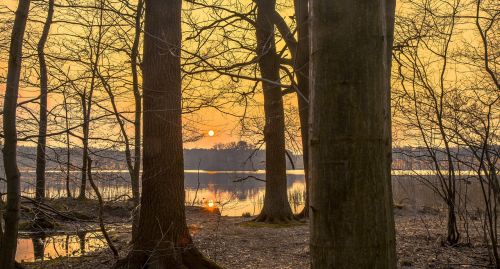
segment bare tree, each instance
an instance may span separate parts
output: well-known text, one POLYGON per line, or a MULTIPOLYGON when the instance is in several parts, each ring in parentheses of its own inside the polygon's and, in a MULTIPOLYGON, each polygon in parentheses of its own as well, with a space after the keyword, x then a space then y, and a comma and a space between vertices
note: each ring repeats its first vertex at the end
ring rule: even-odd
POLYGON ((43 27, 43 31, 37 46, 37 50, 38 54, 40 71, 40 101, 39 124, 36 165, 36 192, 35 196, 38 201, 43 201, 45 198, 45 181, 46 153, 45 155, 46 147, 47 123, 47 106, 48 84, 48 75, 44 49, 49 33, 52 22, 52 19, 54 11, 54 0, 49 0, 48 5, 48 10, 46 20, 43 27))
POLYGON ((66 176, 65 181, 66 191, 66 195, 67 199, 72 197, 70 186, 71 163, 71 146, 70 137, 69 110, 67 98, 67 95, 65 91, 63 91, 63 101, 64 117, 64 121, 66 130, 65 134, 66 150, 66 176))
POLYGON ((456 151, 454 147, 458 144, 456 137, 448 127, 455 125, 450 120, 454 113, 448 105, 448 101, 456 86, 450 83, 449 75, 452 70, 453 39, 457 33, 459 25, 459 15, 462 5, 460 1, 424 1, 410 1, 410 8, 407 14, 398 17, 397 28, 398 39, 394 59, 397 66, 395 70, 397 73, 394 103, 398 113, 396 119, 399 126, 403 128, 407 139, 417 141, 417 146, 426 149, 418 154, 418 158, 428 164, 430 170, 435 170, 437 183, 422 177, 423 182, 440 196, 447 207, 447 233, 446 243, 450 245, 458 244, 460 237, 457 214, 459 209, 457 205, 459 196, 457 192, 458 178, 458 168, 456 162, 456 151))
MULTIPOLYGON (((473 0, 469 5, 475 9, 475 16, 470 16, 471 20, 466 22, 475 26, 473 32, 477 37, 478 42, 474 44, 469 41, 464 42, 459 52, 450 56, 450 61, 456 61, 462 64, 467 63, 472 75, 461 75, 457 78, 461 83, 461 87, 453 87, 452 94, 446 98, 446 106, 454 113, 450 113, 445 127, 457 137, 457 146, 465 149, 465 154, 457 154, 456 162, 475 172, 473 179, 478 179, 484 203, 484 229, 485 241, 489 248, 490 256, 496 268, 500 268, 500 256, 498 248, 498 206, 500 202, 500 184, 498 180, 498 164, 500 160, 500 149, 498 144, 500 132, 500 123, 499 119, 500 111, 500 86, 498 82, 498 73, 494 71, 498 65, 498 49, 497 45, 499 40, 493 30, 499 26, 497 18, 500 14, 500 10, 496 9, 497 4, 492 1, 473 0), (478 44, 481 49, 475 48, 478 44)), ((467 214, 467 207, 463 209, 467 214)))
POLYGON ((20 205, 20 175, 17 164, 17 143, 16 112, 18 96, 22 56, 23 41, 31 0, 19 1, 12 31, 9 55, 8 69, 6 91, 4 99, 3 120, 4 143, 3 154, 4 167, 7 181, 7 202, 6 206, 4 231, 0 243, 0 268, 4 268, 9 269, 14 268, 17 243, 18 226, 20 205))
POLYGON ((104 18, 104 0, 100 0, 98 4, 99 4, 97 19, 97 36, 94 38, 93 31, 94 25, 89 23, 89 33, 87 41, 90 49, 89 60, 88 58, 91 75, 89 89, 85 88, 80 95, 81 101, 81 107, 83 118, 82 132, 83 134, 81 138, 83 146, 81 174, 81 184, 78 199, 86 199, 87 171, 89 155, 89 140, 92 109, 94 95, 98 86, 98 69, 103 50, 103 44, 104 32, 103 28, 104 18))
MULTIPOLYGON (((297 38, 297 40, 290 27, 278 12, 274 12, 272 16, 272 20, 284 41, 292 59, 281 56, 281 69, 286 70, 285 65, 291 65, 293 69, 293 73, 286 71, 289 80, 291 81, 291 87, 284 91, 283 95, 293 92, 297 92, 298 110, 298 114, 300 123, 301 139, 301 143, 305 176, 305 182, 306 188, 304 209, 296 216, 300 218, 308 217, 309 202, 308 195, 309 169, 309 148, 308 141, 309 111, 309 42, 308 5, 307 1, 301 0, 295 0, 294 4, 297 38)), ((287 126, 291 123, 287 121, 287 126)))
MULTIPOLYGON (((135 16, 135 22, 134 27, 135 31, 133 43, 130 56, 131 61, 131 65, 133 89, 135 105, 134 136, 134 163, 131 177, 133 198, 135 207, 138 208, 140 201, 140 178, 141 156, 141 130, 142 108, 142 96, 139 87, 139 74, 138 67, 139 45, 142 27, 141 26, 143 11, 143 1, 139 0, 137 4, 137 8, 135 16)), ((135 231, 138 225, 139 215, 135 214, 133 217, 133 231, 135 231)))
POLYGON ((298 217, 308 217, 309 211, 309 192, 308 188, 309 184, 309 147, 308 143, 309 121, 309 30, 308 7, 308 2, 304 0, 294 0, 295 13, 295 17, 297 25, 297 33, 298 37, 296 51, 294 61, 294 70, 297 82, 297 94, 301 133, 302 144, 303 162, 305 177, 306 192, 304 210, 298 214, 298 217))
POLYGON ((256 221, 276 223, 283 222, 287 222, 293 219, 293 215, 287 197, 286 157, 285 152, 285 127, 283 101, 282 96, 281 87, 275 84, 280 82, 279 67, 280 69, 280 58, 276 51, 274 27, 272 18, 275 8, 275 0, 269 1, 256 0, 257 8, 256 28, 257 44, 257 53, 259 66, 262 77, 265 81, 262 82, 263 87, 265 116, 264 137, 266 144, 266 189, 263 208, 256 221))
POLYGON ((143 129, 144 141, 144 155, 142 185, 141 210, 137 235, 133 240, 133 248, 126 259, 117 263, 114 268, 143 268, 147 266, 162 268, 220 268, 202 256, 194 246, 188 230, 185 217, 184 176, 182 138, 181 76, 180 61, 181 31, 181 0, 147 0, 145 14, 144 56, 143 71, 144 121, 143 129), (168 204, 168 209, 161 205, 168 204))

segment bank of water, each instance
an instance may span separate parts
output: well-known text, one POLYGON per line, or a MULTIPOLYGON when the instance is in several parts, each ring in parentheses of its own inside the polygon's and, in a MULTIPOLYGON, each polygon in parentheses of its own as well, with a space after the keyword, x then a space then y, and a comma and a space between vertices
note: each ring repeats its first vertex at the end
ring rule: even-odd
MULTIPOLYGON (((255 215, 259 213, 262 207, 265 193, 265 171, 221 171, 187 170, 185 174, 185 187, 186 205, 216 206, 223 215, 230 216, 255 215)), ((18 242, 17 260, 28 262, 43 259, 47 260, 59 257, 76 257, 106 247, 106 243, 99 232, 64 233, 46 235, 22 233, 18 242)), ((394 201, 398 206, 403 206, 417 214, 419 210, 426 207, 440 209, 445 207, 440 198, 428 185, 432 184, 438 186, 438 178, 429 171, 394 171, 392 184, 394 201)), ((96 171, 94 177, 105 200, 125 200, 131 197, 130 182, 127 171, 109 170, 105 171, 96 171)), ((287 172, 289 201, 293 211, 298 214, 303 208, 305 193, 304 173, 300 170, 292 170, 287 172)), ((461 201, 467 201, 469 209, 473 210, 482 208, 482 198, 479 184, 465 174, 459 180, 457 186, 461 201)), ((48 171, 47 176, 47 198, 59 198, 66 197, 66 177, 63 173, 56 171, 48 171)), ((22 175, 22 194, 26 196, 34 196, 34 173, 25 171, 22 175)), ((73 197, 78 196, 79 180, 79 172, 73 172, 70 178, 70 189, 73 197)), ((87 188, 87 197, 96 198, 91 188, 87 188)))

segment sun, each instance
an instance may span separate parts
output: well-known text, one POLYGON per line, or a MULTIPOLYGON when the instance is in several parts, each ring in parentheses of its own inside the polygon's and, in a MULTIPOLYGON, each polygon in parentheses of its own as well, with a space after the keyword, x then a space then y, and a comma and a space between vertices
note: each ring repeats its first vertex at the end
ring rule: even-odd
POLYGON ((213 130, 209 130, 208 133, 209 136, 212 137, 216 134, 215 133, 213 130))

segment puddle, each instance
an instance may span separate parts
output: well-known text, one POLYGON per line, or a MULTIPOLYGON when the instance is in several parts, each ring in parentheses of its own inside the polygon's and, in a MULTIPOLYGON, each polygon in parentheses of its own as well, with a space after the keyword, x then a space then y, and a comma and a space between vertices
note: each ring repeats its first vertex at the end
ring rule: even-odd
POLYGON ((19 262, 30 262, 48 260, 63 257, 77 257, 108 247, 104 239, 104 238, 100 232, 93 231, 91 232, 80 232, 73 234, 53 234, 49 235, 37 234, 19 234, 16 256, 16 260, 19 262))

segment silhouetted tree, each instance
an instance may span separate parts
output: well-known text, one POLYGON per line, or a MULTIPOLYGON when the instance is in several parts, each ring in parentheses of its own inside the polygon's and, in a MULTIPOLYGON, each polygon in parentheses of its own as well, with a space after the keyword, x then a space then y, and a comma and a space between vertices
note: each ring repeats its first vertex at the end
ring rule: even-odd
MULTIPOLYGON (((139 45, 142 28, 142 20, 144 1, 139 0, 137 5, 134 28, 135 32, 130 57, 131 62, 132 80, 133 90, 135 105, 134 132, 134 163, 131 175, 131 182, 133 198, 135 207, 138 208, 140 203, 140 177, 141 155, 141 130, 142 108, 142 96, 139 87, 139 71, 138 69, 139 45)), ((139 217, 139 212, 136 212, 133 217, 133 234, 137 233, 137 229, 139 217)))
POLYGON ((11 40, 9 52, 8 70, 3 112, 3 130, 4 138, 3 157, 5 173, 7 181, 7 201, 5 213, 5 225, 0 244, 0 268, 4 268, 9 269, 14 268, 17 243, 18 225, 20 210, 20 175, 17 164, 17 141, 16 112, 18 96, 22 57, 23 39, 31 1, 29 0, 21 0, 17 8, 11 36, 11 40))
MULTIPOLYGON (((417 146, 421 146, 425 151, 419 152, 417 158, 428 165, 427 169, 434 171, 436 181, 421 180, 443 200, 447 208, 447 231, 446 244, 453 245, 459 243, 460 233, 458 226, 460 193, 459 166, 456 162, 457 135, 453 130, 460 121, 456 116, 457 112, 450 108, 454 105, 450 101, 456 90, 460 88, 459 83, 449 83, 450 78, 447 74, 453 72, 454 39, 457 35, 461 35, 460 24, 461 10, 466 9, 460 1, 439 0, 435 1, 423 1, 417 0, 408 2, 408 11, 398 16, 397 29, 397 50, 394 51, 397 75, 394 93, 396 116, 395 120, 401 128, 403 134, 408 140, 417 141, 417 146)), ((470 100, 458 105, 463 109, 474 101, 470 100)), ((469 95, 465 89, 460 89, 463 98, 469 95)), ((462 133, 470 133, 469 129, 462 133)))
POLYGON ((263 208, 260 214, 256 217, 255 221, 270 222, 287 222, 293 219, 293 214, 287 198, 286 156, 285 149, 285 127, 283 101, 281 87, 279 86, 280 78, 280 58, 276 51, 275 36, 273 18, 275 10, 275 1, 260 0, 256 0, 257 7, 256 30, 258 63, 263 81, 262 82, 264 98, 265 123, 264 130, 264 138, 266 145, 266 189, 263 208))
POLYGON ((49 0, 48 5, 48 10, 46 20, 44 24, 43 31, 37 46, 40 72, 40 100, 39 125, 36 164, 36 199, 41 202, 45 197, 45 181, 46 153, 45 155, 46 147, 47 123, 48 75, 44 49, 49 33, 52 22, 52 19, 54 11, 54 0, 49 0))
POLYGON ((306 191, 304 209, 298 215, 298 217, 307 217, 309 210, 309 193, 308 189, 309 183, 309 147, 308 143, 309 123, 309 37, 308 0, 295 0, 294 3, 298 37, 296 50, 293 64, 297 82, 297 94, 299 113, 301 132, 303 159, 303 163, 305 175, 305 179, 306 191))
POLYGON ((142 268, 150 266, 156 268, 194 268, 198 269, 219 267, 208 260, 195 248, 187 227, 185 216, 185 206, 182 134, 181 77, 180 68, 181 26, 181 0, 146 0, 145 15, 144 57, 143 68, 143 98, 144 102, 143 147, 143 167, 141 209, 137 236, 133 240, 133 248, 126 259, 119 261, 114 268, 142 268))

